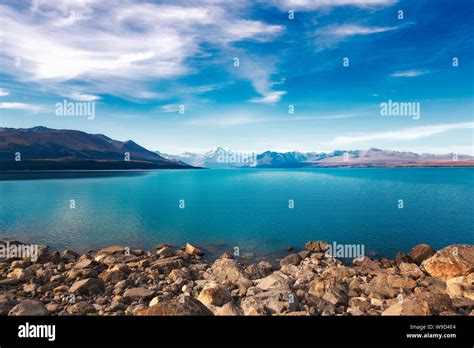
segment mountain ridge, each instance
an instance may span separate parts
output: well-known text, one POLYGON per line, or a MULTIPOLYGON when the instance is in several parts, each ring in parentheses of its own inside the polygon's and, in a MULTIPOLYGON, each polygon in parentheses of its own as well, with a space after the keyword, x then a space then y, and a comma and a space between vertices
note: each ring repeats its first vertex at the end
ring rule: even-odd
POLYGON ((29 128, 0 128, 0 170, 63 170, 138 169, 169 169, 192 168, 192 166, 176 161, 167 159, 143 147, 131 140, 124 141, 124 142, 112 139, 102 134, 90 134, 79 130, 53 129, 41 126, 29 128))

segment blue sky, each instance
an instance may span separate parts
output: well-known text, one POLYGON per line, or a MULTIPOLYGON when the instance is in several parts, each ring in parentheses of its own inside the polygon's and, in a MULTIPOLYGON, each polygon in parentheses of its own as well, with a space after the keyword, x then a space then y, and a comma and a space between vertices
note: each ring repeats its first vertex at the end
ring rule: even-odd
POLYGON ((474 3, 469 0, 450 1, 446 0, 296 0, 226 1, 212 0, 190 1, 115 1, 79 0, 75 1, 41 0, 20 2, 7 0, 0 5, 1 50, 0 55, 0 126, 13 127, 30 127, 39 125, 105 134, 119 140, 131 139, 150 149, 171 153, 187 151, 203 152, 219 145, 242 151, 328 151, 336 149, 366 149, 372 147, 408 151, 440 153, 473 153, 474 39, 474 3), (70 102, 95 102, 95 118, 56 116, 55 105, 65 99, 70 102), (382 117, 379 104, 390 101, 404 103, 420 103, 420 117, 382 117), (349 58, 349 66, 343 66, 343 58, 349 58), (452 65, 454 56, 458 58, 458 67, 452 65), (295 109, 293 114, 288 113, 290 104, 295 109), (180 105, 184 105, 184 114, 178 111, 180 105))

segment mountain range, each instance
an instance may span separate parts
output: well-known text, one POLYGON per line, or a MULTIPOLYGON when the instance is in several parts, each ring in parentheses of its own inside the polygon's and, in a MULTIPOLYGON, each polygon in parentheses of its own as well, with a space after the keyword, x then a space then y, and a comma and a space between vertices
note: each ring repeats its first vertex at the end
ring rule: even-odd
POLYGON ((123 142, 115 140, 101 134, 89 134, 81 131, 71 130, 57 130, 39 126, 26 129, 0 128, 0 170, 92 170, 153 169, 170 169, 193 168, 189 165, 175 160, 166 159, 154 152, 150 151, 130 140, 123 142))
POLYGON ((203 154, 188 152, 178 155, 163 154, 158 151, 150 151, 129 139, 124 142, 112 139, 102 134, 90 134, 75 130, 58 130, 39 126, 26 129, 0 128, 0 170, 119 170, 142 169, 187 169, 199 167, 208 168, 304 168, 331 167, 398 167, 435 166, 474 166, 474 157, 465 155, 456 156, 452 154, 441 155, 423 154, 376 149, 323 152, 284 152, 266 151, 258 154, 237 152, 221 147, 216 148, 203 154))
POLYGON ((466 155, 444 154, 446 155, 422 154, 378 149, 374 148, 367 150, 337 150, 330 152, 301 152, 297 151, 285 152, 266 151, 258 154, 247 154, 237 153, 222 147, 218 147, 201 155, 188 152, 178 155, 159 154, 166 158, 187 163, 194 166, 210 168, 247 168, 251 167, 264 168, 296 168, 329 167, 406 167, 429 166, 433 167, 440 166, 474 166, 474 157, 466 155))

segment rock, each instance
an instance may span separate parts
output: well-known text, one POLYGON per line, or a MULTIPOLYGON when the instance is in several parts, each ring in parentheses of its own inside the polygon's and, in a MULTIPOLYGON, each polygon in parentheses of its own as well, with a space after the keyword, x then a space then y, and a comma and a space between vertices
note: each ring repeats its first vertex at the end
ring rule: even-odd
POLYGON ((423 261, 421 267, 429 274, 433 277, 446 281, 454 277, 465 276, 474 271, 474 245, 451 245, 437 252, 430 258, 423 261))
POLYGON ((395 261, 397 266, 404 262, 407 263, 413 263, 414 261, 412 258, 405 253, 401 252, 399 252, 396 254, 395 261))
POLYGON ((324 252, 328 249, 328 245, 327 243, 323 241, 319 241, 313 242, 314 241, 310 241, 305 244, 305 249, 310 252, 315 253, 326 253, 324 252))
POLYGON ((365 256, 362 260, 358 259, 354 259, 353 262, 355 270, 359 273, 364 275, 368 275, 369 274, 374 275, 380 273, 381 269, 380 263, 378 261, 371 259, 365 256))
POLYGON ((33 300, 24 300, 11 309, 8 314, 10 316, 44 316, 49 315, 49 313, 43 304, 37 301, 33 300))
POLYGON ((90 278, 86 279, 77 281, 70 287, 69 291, 72 293, 82 294, 87 295, 91 295, 100 293, 104 291, 105 290, 105 286, 104 282, 100 279, 93 278, 90 278))
POLYGON ((407 299, 402 301, 398 301, 392 305, 382 312, 382 316, 398 316, 402 315, 415 316, 426 316, 431 315, 428 303, 424 300, 412 299, 407 299))
POLYGON ((412 263, 407 263, 403 262, 399 264, 400 274, 405 277, 410 277, 416 279, 420 278, 424 276, 424 274, 416 264, 412 263))
POLYGON ((74 267, 76 269, 84 269, 92 266, 93 262, 92 260, 85 258, 75 264, 74 267))
POLYGON ((154 269, 158 270, 163 273, 168 273, 172 270, 175 269, 179 269, 185 267, 187 263, 189 256, 187 258, 183 258, 183 256, 174 256, 172 257, 160 259, 155 261, 150 264, 149 268, 153 270, 154 269))
POLYGON ((371 304, 368 300, 367 298, 361 297, 354 297, 349 300, 349 306, 352 308, 356 308, 358 307, 361 311, 365 312, 370 308, 371 304))
POLYGON ((189 243, 187 243, 185 247, 185 252, 188 254, 192 255, 203 256, 204 254, 204 252, 203 252, 198 248, 189 243))
POLYGON ((167 245, 158 245, 161 247, 156 249, 156 255, 160 258, 168 258, 174 256, 175 252, 175 248, 171 246, 167 245))
POLYGON ((99 276, 100 279, 104 281, 104 283, 110 283, 115 284, 118 282, 127 278, 126 274, 120 271, 116 270, 104 270, 99 276))
POLYGON ((242 271, 241 267, 239 265, 235 260, 231 259, 217 259, 209 269, 208 268, 203 275, 203 279, 212 280, 222 284, 224 281, 237 282, 241 278, 248 278, 242 271))
POLYGON ((174 269, 169 273, 168 277, 171 281, 176 282, 179 278, 184 279, 188 279, 190 278, 190 274, 188 270, 186 269, 174 269))
POLYGON ((298 300, 295 294, 288 291, 272 290, 270 291, 262 292, 253 296, 249 296, 242 298, 240 305, 244 315, 264 315, 281 314, 294 311, 298 308, 298 300))
POLYGON ((205 286, 201 291, 198 297, 198 300, 208 307, 211 305, 220 307, 227 303, 231 301, 231 296, 229 291, 223 286, 216 283, 212 283, 205 286))
POLYGON ((452 302, 450 298, 447 294, 443 293, 439 293, 423 292, 415 296, 416 299, 427 302, 428 304, 431 315, 439 315, 444 312, 453 310, 452 302))
POLYGON ((4 316, 8 314, 8 313, 18 302, 9 296, 7 295, 0 295, 0 316, 4 316))
POLYGON ((20 281, 25 281, 29 280, 32 276, 31 272, 22 268, 16 268, 9 272, 6 278, 13 279, 20 281))
POLYGON ((126 250, 126 248, 121 246, 110 246, 99 250, 97 254, 112 255, 110 254, 124 253, 126 250))
POLYGON ((141 299, 146 300, 151 298, 154 296, 155 292, 152 290, 141 287, 136 287, 138 288, 131 288, 126 290, 123 297, 132 300, 139 300, 141 299))
POLYGON ((223 305, 223 306, 216 309, 215 315, 224 316, 240 316, 243 314, 242 313, 239 308, 235 306, 232 302, 228 302, 223 305))
POLYGON ((187 296, 182 297, 164 301, 142 310, 138 311, 136 315, 147 316, 212 316, 213 314, 208 308, 199 301, 191 297, 187 296))
POLYGON ((87 314, 96 312, 96 310, 94 306, 84 301, 83 301, 76 303, 67 307, 66 311, 70 314, 74 314, 85 315, 87 314))
POLYGON ((457 298, 464 297, 474 301, 474 273, 472 273, 467 276, 461 276, 452 278, 446 281, 446 293, 452 298, 457 298))
POLYGON ((431 257, 435 254, 435 251, 429 245, 425 244, 420 244, 412 248, 408 255, 415 263, 419 265, 425 260, 431 257))
POLYGON ((296 254, 290 254, 282 259, 280 262, 280 266, 291 265, 298 265, 301 261, 302 259, 300 255, 296 254))
POLYGON ((65 250, 61 252, 59 256, 62 261, 68 262, 75 261, 79 256, 79 254, 71 250, 65 250))
POLYGON ((280 272, 275 272, 262 279, 257 285, 260 288, 264 290, 284 290, 288 291, 291 290, 292 286, 291 278, 288 276, 280 272))
POLYGON ((334 305, 347 304, 348 298, 346 291, 342 285, 334 279, 326 280, 318 278, 315 279, 309 284, 308 293, 316 297, 321 298, 326 301, 334 305))
POLYGON ((319 278, 318 278, 314 280, 309 284, 308 293, 320 298, 324 296, 325 290, 325 284, 323 280, 319 278))

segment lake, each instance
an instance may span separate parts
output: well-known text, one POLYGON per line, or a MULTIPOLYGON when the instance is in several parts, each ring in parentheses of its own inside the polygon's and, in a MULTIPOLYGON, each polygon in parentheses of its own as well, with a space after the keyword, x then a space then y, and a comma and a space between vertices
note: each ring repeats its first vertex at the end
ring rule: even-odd
POLYGON ((369 168, 342 169, 290 169, 174 170, 129 172, 0 173, 0 238, 50 245, 54 249, 71 249, 81 251, 112 245, 120 245, 153 249, 156 244, 164 242, 182 246, 188 241, 212 253, 231 252, 238 246, 241 255, 252 253, 253 257, 280 256, 286 253, 285 248, 291 244, 298 251, 308 240, 322 240, 344 244, 364 244, 365 252, 393 258, 397 251, 407 251, 416 244, 427 243, 438 249, 454 243, 474 244, 474 168, 369 168))

